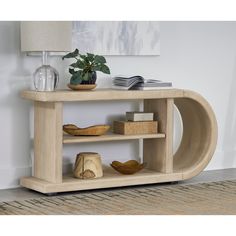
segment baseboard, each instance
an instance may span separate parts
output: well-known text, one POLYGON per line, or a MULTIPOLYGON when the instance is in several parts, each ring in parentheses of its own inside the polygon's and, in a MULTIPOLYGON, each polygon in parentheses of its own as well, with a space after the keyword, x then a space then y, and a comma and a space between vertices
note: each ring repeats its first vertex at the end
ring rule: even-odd
POLYGON ((236 168, 236 149, 232 149, 228 150, 218 150, 215 152, 213 157, 208 165, 205 170, 214 170, 225 169, 236 168))
POLYGON ((19 187, 19 181, 22 176, 30 176, 31 174, 31 168, 29 165, 28 167, 6 168, 1 168, 0 171, 0 189, 7 189, 19 187))
MULTIPOLYGON (((0 168, 0 189, 8 189, 20 187, 20 178, 24 176, 31 176, 32 174, 32 167, 30 166, 26 167, 18 167, 0 168)), ((65 161, 65 162, 63 165, 63 173, 67 173, 71 171, 73 167, 73 164, 65 161)))

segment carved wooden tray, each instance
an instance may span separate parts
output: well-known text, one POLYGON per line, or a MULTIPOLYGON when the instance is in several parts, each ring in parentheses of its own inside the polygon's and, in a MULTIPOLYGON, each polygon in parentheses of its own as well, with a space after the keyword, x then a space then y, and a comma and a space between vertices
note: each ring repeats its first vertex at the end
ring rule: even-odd
POLYGON ((97 136, 105 134, 110 128, 110 126, 108 125, 99 125, 91 126, 84 128, 80 128, 75 125, 71 124, 65 124, 67 125, 63 125, 63 131, 67 133, 68 134, 75 136, 97 136))
POLYGON ((143 163, 141 164, 135 160, 130 160, 128 161, 127 161, 123 163, 118 161, 114 161, 110 164, 112 168, 113 168, 117 171, 122 174, 133 174, 139 171, 145 167, 146 163, 143 163))

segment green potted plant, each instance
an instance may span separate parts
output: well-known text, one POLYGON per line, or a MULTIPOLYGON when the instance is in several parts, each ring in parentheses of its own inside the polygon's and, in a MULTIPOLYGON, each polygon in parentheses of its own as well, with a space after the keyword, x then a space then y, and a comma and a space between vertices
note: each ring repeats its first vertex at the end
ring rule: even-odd
POLYGON ((80 54, 78 49, 73 50, 75 51, 69 53, 62 57, 63 60, 69 58, 74 58, 75 62, 71 64, 70 63, 69 71, 70 75, 71 73, 70 84, 67 86, 72 89, 92 89, 96 87, 96 83, 97 75, 96 71, 98 71, 102 72, 106 74, 110 74, 110 70, 108 66, 106 64, 106 60, 103 56, 95 55, 91 53, 86 53, 86 55, 84 55, 80 54))

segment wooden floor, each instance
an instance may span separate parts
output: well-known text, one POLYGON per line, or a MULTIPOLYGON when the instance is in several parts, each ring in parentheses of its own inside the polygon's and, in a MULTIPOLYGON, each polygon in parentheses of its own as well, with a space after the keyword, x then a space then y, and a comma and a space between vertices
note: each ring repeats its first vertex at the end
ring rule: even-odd
MULTIPOLYGON (((225 170, 220 170, 208 171, 202 172, 199 176, 195 177, 190 180, 180 182, 177 184, 185 185, 193 183, 200 183, 216 181, 227 180, 232 180, 236 179, 236 169, 227 169, 225 170)), ((34 198, 44 197, 45 195, 40 193, 23 188, 16 188, 12 189, 0 190, 0 202, 7 201, 24 200, 34 198)), ((160 188, 170 184, 155 184, 155 186, 159 186, 160 188)), ((136 188, 140 188, 143 186, 135 186, 131 187, 127 187, 124 189, 136 188)), ((71 192, 69 193, 63 193, 57 194, 60 196, 68 195, 72 193, 71 192)), ((99 192, 104 191, 104 190, 93 190, 89 191, 85 191, 88 192, 99 192)), ((105 191, 109 191, 109 189, 106 189, 105 191)))

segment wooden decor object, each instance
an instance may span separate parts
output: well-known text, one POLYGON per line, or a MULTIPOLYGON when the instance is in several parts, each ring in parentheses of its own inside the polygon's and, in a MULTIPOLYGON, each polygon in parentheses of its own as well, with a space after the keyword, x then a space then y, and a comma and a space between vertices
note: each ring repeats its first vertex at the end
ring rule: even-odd
POLYGON ((88 152, 82 152, 84 153, 79 153, 76 158, 76 160, 74 168, 74 177, 84 179, 89 179, 101 177, 103 176, 102 164, 100 155, 98 153, 88 152))
POLYGON ((114 121, 113 124, 113 132, 119 134, 127 135, 140 134, 157 134, 158 132, 158 122, 156 121, 141 121, 137 122, 129 121, 114 121))
MULTIPOLYGON (((73 191, 124 186, 179 181, 191 178, 199 174, 207 166, 213 155, 216 147, 217 139, 217 123, 213 110, 207 101, 200 95, 192 91, 180 89, 173 89, 142 91, 127 91, 103 89, 96 90, 76 92, 78 91, 61 90, 50 92, 22 91, 21 97, 34 101, 34 125, 35 129, 34 136, 34 169, 33 176, 26 177, 22 177, 20 181, 22 186, 44 193, 73 191), (63 135, 62 127, 63 125, 63 102, 76 102, 76 105, 82 102, 93 101, 97 103, 100 101, 121 101, 125 101, 135 100, 138 102, 143 101, 144 107, 144 112, 153 112, 155 121, 158 115, 158 129, 159 133, 151 134, 134 134, 130 135, 110 134, 99 136, 75 136, 63 135), (103 170, 103 177, 91 179, 83 179, 75 178, 70 175, 63 175, 62 168, 63 150, 63 146, 72 143, 111 142, 133 139, 143 139, 143 159, 146 164, 145 168, 141 171, 133 175, 121 175, 112 169, 112 167, 103 170), (183 128, 183 137, 179 148, 174 155, 172 146, 173 140, 173 109, 174 103, 182 116, 183 128)), ((92 169, 93 173, 88 170, 84 175, 91 178, 96 171, 92 169)))
POLYGON ((110 128, 110 126, 108 125, 97 125, 84 128, 80 128, 75 125, 71 124, 66 124, 68 125, 63 125, 63 131, 71 135, 76 136, 97 136, 105 134, 110 128))
POLYGON ((127 175, 136 173, 137 172, 141 170, 145 167, 146 164, 144 163, 141 164, 135 160, 131 160, 127 161, 123 163, 122 163, 118 161, 113 161, 111 164, 112 167, 117 171, 122 174, 127 174, 127 175))

